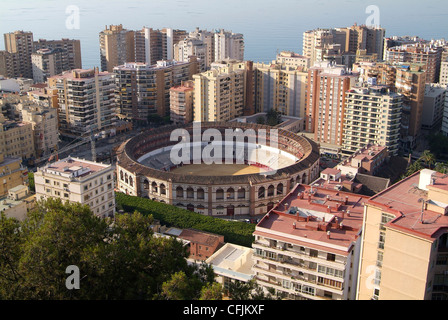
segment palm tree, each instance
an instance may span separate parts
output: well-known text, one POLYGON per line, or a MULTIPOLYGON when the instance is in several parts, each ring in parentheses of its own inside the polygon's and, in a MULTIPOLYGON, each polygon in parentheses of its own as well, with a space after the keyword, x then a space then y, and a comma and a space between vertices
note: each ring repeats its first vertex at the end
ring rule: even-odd
POLYGON ((435 164, 436 160, 435 156, 429 151, 431 150, 424 150, 419 159, 420 160, 424 162, 424 164, 430 168, 435 164))

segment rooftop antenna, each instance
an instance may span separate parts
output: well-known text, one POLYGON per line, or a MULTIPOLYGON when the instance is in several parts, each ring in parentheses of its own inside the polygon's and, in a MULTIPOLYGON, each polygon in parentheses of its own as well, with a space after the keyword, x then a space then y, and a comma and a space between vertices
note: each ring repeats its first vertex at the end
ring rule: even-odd
POLYGON ((421 198, 417 201, 420 203, 422 203, 422 205, 420 219, 421 223, 423 223, 423 219, 424 207, 426 203, 425 199, 424 198, 421 198))
POLYGON ((415 220, 417 221, 413 224, 412 228, 414 228, 415 224, 420 220, 423 225, 423 218, 424 206, 426 202, 424 198, 420 198, 419 200, 418 198, 418 203, 422 203, 421 213, 420 216, 419 220, 415 220))

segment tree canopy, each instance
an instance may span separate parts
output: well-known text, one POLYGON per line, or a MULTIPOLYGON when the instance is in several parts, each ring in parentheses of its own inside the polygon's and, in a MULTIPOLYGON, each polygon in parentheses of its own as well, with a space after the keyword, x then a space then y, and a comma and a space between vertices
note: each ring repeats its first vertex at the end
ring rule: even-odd
POLYGON ((153 299, 180 298, 176 296, 169 297, 170 289, 179 278, 186 277, 188 290, 181 291, 181 298, 190 299, 200 299, 203 287, 208 288, 212 286, 214 277, 211 267, 204 265, 191 265, 187 264, 188 251, 181 242, 175 239, 155 236, 151 228, 152 216, 145 216, 137 212, 131 214, 119 215, 114 219, 105 219, 95 216, 88 207, 80 204, 62 203, 60 199, 50 199, 38 203, 37 208, 29 213, 24 221, 8 218, 2 212, 0 216, 0 299, 12 299, 16 300, 41 299, 61 300, 66 299, 153 299), (79 270, 79 289, 68 290, 66 281, 70 274, 66 272, 68 266, 76 266, 79 270))

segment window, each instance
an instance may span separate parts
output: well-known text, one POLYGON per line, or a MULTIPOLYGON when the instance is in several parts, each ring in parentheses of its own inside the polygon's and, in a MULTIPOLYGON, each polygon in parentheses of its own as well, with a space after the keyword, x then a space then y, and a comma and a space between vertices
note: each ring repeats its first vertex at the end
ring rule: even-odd
POLYGON ((383 253, 382 251, 378 251, 377 256, 376 266, 381 267, 382 267, 383 257, 383 253))
POLYGON ((384 249, 385 237, 385 232, 380 232, 378 247, 380 249, 384 249))
POLYGON ((336 254, 328 253, 327 254, 327 261, 335 261, 336 256, 334 255, 336 254))
POLYGON ((382 213, 381 216, 381 221, 380 228, 381 230, 385 230, 384 225, 385 224, 394 219, 395 217, 394 215, 386 213, 382 213))
POLYGON ((313 249, 310 249, 309 254, 310 257, 318 257, 318 251, 313 249))

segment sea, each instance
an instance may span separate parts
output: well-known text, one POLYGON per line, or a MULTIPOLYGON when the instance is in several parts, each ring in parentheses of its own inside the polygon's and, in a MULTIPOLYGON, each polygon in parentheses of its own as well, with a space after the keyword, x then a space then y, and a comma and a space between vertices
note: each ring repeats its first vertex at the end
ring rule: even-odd
MULTIPOLYGON (((265 63, 274 60, 277 53, 284 50, 302 53, 303 32, 317 28, 347 27, 356 24, 379 25, 386 29, 386 36, 418 36, 424 39, 435 39, 448 38, 448 5, 446 0, 409 1, 397 0, 391 1, 335 0, 159 0, 7 0, 0 0, 0 34, 21 30, 33 32, 34 40, 43 39, 54 40, 63 38, 80 39, 81 44, 83 68, 92 68, 100 65, 99 40, 99 33, 108 25, 122 24, 125 29, 138 30, 144 26, 156 29, 169 28, 193 31, 196 27, 210 31, 222 29, 244 34, 245 48, 245 59, 265 63)), ((0 41, 0 50, 4 49, 3 37, 0 41)))

